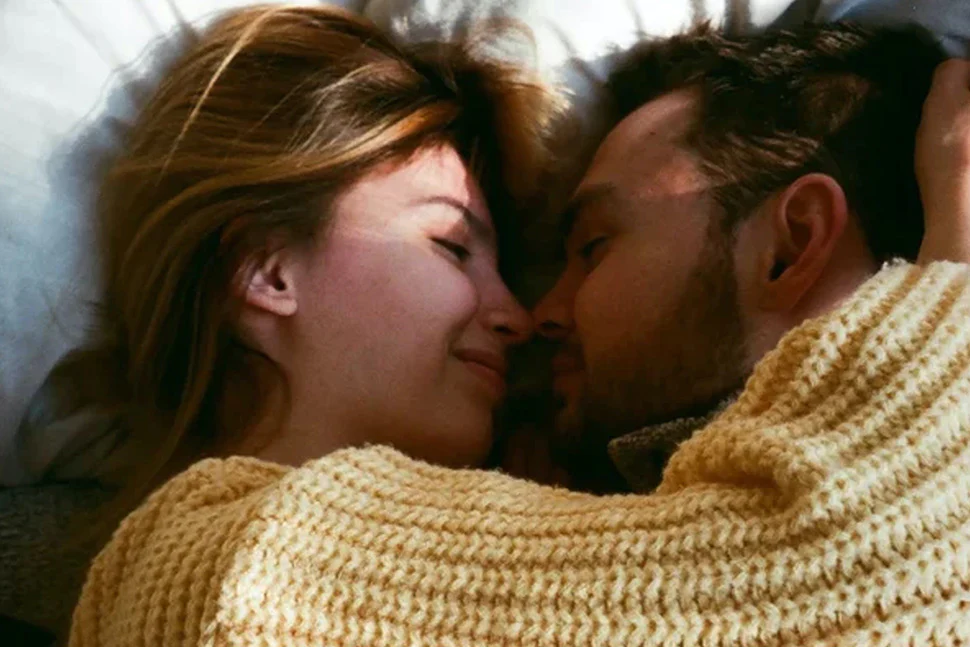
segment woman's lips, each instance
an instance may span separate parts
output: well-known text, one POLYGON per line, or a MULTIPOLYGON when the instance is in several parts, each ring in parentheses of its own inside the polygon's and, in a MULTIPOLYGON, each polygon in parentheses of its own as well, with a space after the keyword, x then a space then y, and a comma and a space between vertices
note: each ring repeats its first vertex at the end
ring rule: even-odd
POLYGON ((466 361, 465 364, 470 370, 487 383, 490 388, 494 391, 497 398, 503 397, 506 391, 506 382, 504 377, 494 369, 479 363, 471 361, 466 361))
POLYGON ((483 381, 494 393, 497 399, 503 398, 507 389, 506 381, 507 365, 505 358, 500 354, 482 350, 467 349, 454 352, 456 356, 460 359, 470 371, 483 381))

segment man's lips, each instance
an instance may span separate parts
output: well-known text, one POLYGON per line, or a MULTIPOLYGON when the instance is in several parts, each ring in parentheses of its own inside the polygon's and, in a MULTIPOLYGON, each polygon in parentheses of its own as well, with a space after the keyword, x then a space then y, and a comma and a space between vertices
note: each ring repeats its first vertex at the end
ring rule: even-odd
POLYGON ((583 386, 585 365, 580 351, 560 351, 551 361, 553 391, 558 395, 568 400, 577 397, 581 391, 583 386))
POLYGON ((584 362, 581 356, 577 353, 560 353, 553 357, 551 364, 552 373, 555 376, 577 372, 584 370, 584 362))
POLYGON ((489 351, 473 349, 463 349, 455 352, 455 355, 460 359, 467 362, 471 362, 482 365, 494 371, 504 379, 507 372, 507 362, 502 354, 489 351))

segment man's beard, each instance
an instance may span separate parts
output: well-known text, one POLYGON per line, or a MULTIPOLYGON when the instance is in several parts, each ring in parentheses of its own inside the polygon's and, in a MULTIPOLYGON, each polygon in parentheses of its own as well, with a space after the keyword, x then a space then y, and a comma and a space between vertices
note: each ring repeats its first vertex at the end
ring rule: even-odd
POLYGON ((731 238, 719 223, 713 223, 697 267, 693 271, 675 309, 652 336, 654 341, 647 348, 632 342, 618 357, 587 364, 584 389, 574 411, 565 413, 575 428, 566 432, 574 451, 587 455, 604 454, 607 444, 615 438, 647 426, 683 417, 705 415, 720 405, 725 398, 740 390, 751 369, 747 364, 744 326, 739 305, 731 238))

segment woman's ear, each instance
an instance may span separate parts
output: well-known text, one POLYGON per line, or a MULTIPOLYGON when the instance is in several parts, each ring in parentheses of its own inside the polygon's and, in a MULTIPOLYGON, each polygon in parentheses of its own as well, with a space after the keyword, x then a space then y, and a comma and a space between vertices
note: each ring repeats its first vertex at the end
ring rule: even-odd
POLYGON ((298 298, 295 277, 296 269, 294 256, 283 251, 278 251, 243 268, 243 282, 239 287, 244 304, 248 307, 280 317, 288 317, 294 315, 298 308, 298 298))
POLYGON ((775 311, 789 311, 795 308, 820 278, 830 261, 848 223, 849 210, 845 193, 837 181, 828 174, 812 173, 800 177, 768 203, 772 244, 768 247, 766 261, 763 266, 761 307, 775 311))

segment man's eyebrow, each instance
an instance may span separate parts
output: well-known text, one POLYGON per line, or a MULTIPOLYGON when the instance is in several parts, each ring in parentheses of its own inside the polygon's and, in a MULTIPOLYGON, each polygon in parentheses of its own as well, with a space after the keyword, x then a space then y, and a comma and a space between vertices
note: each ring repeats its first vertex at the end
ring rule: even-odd
POLYGON ((461 212, 464 220, 471 230, 474 237, 479 239, 492 246, 497 245, 495 230, 480 217, 459 200, 449 196, 443 195, 436 195, 421 200, 420 203, 425 204, 442 204, 453 208, 461 212))
POLYGON ((615 185, 607 182, 580 188, 570 200, 563 212, 560 222, 560 235, 562 240, 568 239, 574 229, 578 217, 581 212, 592 204, 611 197, 615 191, 615 185))

